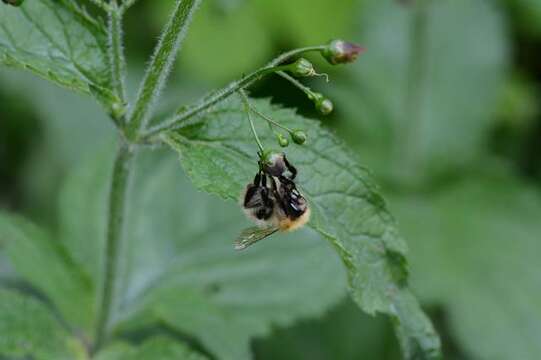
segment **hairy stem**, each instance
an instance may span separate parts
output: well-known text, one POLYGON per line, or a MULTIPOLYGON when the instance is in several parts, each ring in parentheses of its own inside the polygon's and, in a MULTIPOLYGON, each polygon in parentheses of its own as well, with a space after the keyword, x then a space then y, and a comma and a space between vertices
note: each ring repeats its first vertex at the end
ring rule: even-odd
MULTIPOLYGON (((116 0, 111 0, 110 7, 108 25, 109 58, 111 71, 112 83, 117 96, 118 96, 124 105, 126 102, 126 92, 124 80, 126 68, 123 45, 122 42, 122 14, 116 0)), ((119 121, 119 118, 114 120, 119 121)))
POLYGON ((105 267, 102 281, 103 285, 96 329, 94 350, 99 349, 107 338, 108 334, 108 328, 112 311, 118 272, 118 255, 123 228, 126 198, 128 187, 128 181, 132 166, 133 155, 133 151, 127 144, 123 143, 121 138, 114 162, 110 188, 108 210, 108 219, 106 239, 105 260, 105 267))
POLYGON ((177 0, 176 6, 170 19, 163 32, 154 52, 153 56, 141 84, 136 101, 129 117, 127 131, 127 137, 132 141, 136 140, 142 129, 144 129, 149 118, 152 114, 153 107, 161 91, 164 87, 177 53, 191 21, 192 16, 199 4, 201 0, 177 0))
POLYGON ((274 59, 265 66, 241 78, 230 83, 220 90, 207 97, 205 97, 193 106, 176 112, 171 118, 152 128, 144 134, 144 139, 153 136, 165 131, 175 130, 181 127, 183 122, 192 117, 204 111, 210 107, 224 100, 228 97, 241 89, 245 89, 264 76, 271 73, 282 70, 279 65, 295 56, 308 52, 319 51, 323 51, 327 46, 311 46, 292 50, 282 54, 274 59))

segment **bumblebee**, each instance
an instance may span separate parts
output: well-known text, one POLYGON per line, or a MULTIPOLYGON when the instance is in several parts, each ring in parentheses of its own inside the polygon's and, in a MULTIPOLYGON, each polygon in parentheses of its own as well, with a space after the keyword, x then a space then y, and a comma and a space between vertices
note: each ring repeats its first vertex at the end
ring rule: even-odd
POLYGON ((294 180, 297 174, 296 168, 290 164, 283 153, 273 153, 265 157, 260 154, 259 169, 252 183, 248 184, 241 198, 241 204, 246 215, 256 223, 257 227, 244 230, 235 243, 235 248, 239 250, 244 249, 250 245, 267 237, 278 231, 292 231, 300 228, 308 222, 310 215, 310 209, 306 200, 297 188, 294 180))

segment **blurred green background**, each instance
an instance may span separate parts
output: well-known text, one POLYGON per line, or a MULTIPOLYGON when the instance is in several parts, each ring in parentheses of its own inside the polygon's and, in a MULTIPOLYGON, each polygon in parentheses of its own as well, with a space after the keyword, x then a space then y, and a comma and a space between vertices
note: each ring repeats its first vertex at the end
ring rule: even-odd
MULTIPOLYGON (((330 84, 319 78, 308 84, 333 99, 336 110, 330 117, 318 117, 308 99, 280 77, 268 78, 252 89, 255 97, 272 97, 273 101, 291 107, 333 129, 349 143, 362 163, 373 171, 410 247, 411 284, 441 334, 446 359, 539 359, 541 352, 541 95, 541 0, 400 0, 206 0, 195 18, 162 105, 164 109, 184 103, 259 66, 278 53, 290 48, 323 43, 332 38, 346 38, 367 48, 356 64, 332 69, 314 57, 317 70, 330 74, 330 84)), ((82 160, 110 143, 114 132, 96 103, 48 84, 29 75, 1 69, 0 80, 0 207, 23 212, 39 223, 55 226, 56 198, 66 175, 82 160)), ((303 320, 288 327, 276 327, 270 336, 258 338, 252 345, 257 359, 396 359, 400 357, 391 327, 384 318, 364 316, 346 297, 320 318, 303 320)), ((172 4, 169 0, 139 1, 125 20, 131 89, 135 87, 172 4)), ((204 213, 198 219, 202 228, 224 220, 204 213)), ((343 275, 336 273, 337 292, 345 290, 343 275)), ((1 265, 0 272, 10 272, 8 265, 1 265)))

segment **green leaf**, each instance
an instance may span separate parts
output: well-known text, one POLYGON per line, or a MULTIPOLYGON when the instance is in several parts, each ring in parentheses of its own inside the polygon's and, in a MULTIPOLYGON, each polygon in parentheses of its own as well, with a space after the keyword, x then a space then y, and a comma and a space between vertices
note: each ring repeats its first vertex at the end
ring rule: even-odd
MULTIPOLYGON (((407 275, 404 256, 406 245, 396 232, 395 224, 369 175, 337 138, 314 122, 296 115, 291 111, 271 107, 267 101, 256 101, 256 106, 262 111, 290 128, 306 129, 308 141, 306 145, 290 147, 287 157, 300 171, 298 181, 312 208, 312 219, 309 225, 331 242, 347 267, 352 297, 367 313, 383 312, 393 317, 406 357, 436 357, 439 349, 439 340, 430 323, 409 291, 405 282, 407 275)), ((216 107, 207 114, 187 125, 177 132, 164 136, 165 141, 179 152, 182 164, 197 188, 231 200, 236 200, 244 187, 253 177, 257 170, 256 147, 250 133, 249 126, 239 101, 235 98, 216 107)), ((258 121, 257 127, 266 144, 272 146, 274 139, 263 121, 258 121)))
POLYGON ((48 297, 67 321, 77 328, 88 329, 92 326, 94 307, 93 288, 89 277, 80 271, 61 243, 50 234, 20 217, 0 212, 0 241, 18 275, 42 292, 48 297))
POLYGON ((539 264, 541 224, 538 217, 541 212, 541 195, 539 191, 506 174, 487 173, 458 181, 436 191, 423 194, 393 197, 392 206, 412 247, 412 285, 426 302, 442 306, 452 335, 472 359, 537 359, 541 351, 539 336, 541 332, 541 278, 539 274, 539 264))
POLYGON ((97 354, 94 360, 146 360, 150 359, 157 360, 205 360, 206 357, 195 352, 183 344, 172 339, 163 336, 159 336, 146 341, 139 346, 133 346, 126 343, 119 342, 113 343, 97 354))
POLYGON ((484 151, 487 133, 492 124, 494 108, 503 83, 508 57, 508 43, 506 37, 504 20, 496 3, 478 0, 425 1, 426 7, 420 27, 423 35, 413 36, 416 15, 415 6, 401 4, 396 1, 366 0, 359 18, 359 40, 367 50, 357 62, 350 67, 349 82, 342 82, 336 86, 341 89, 335 96, 338 108, 346 113, 340 133, 354 145, 365 158, 368 166, 380 174, 405 175, 418 180, 442 171, 472 163, 484 151), (420 74, 411 75, 417 65, 420 74), (420 94, 419 103, 415 98, 414 92, 420 94), (412 51, 419 53, 412 57, 412 51))
POLYGON ((91 17, 73 0, 34 0, 27 1, 20 7, 0 6, 0 64, 30 71, 61 86, 80 92, 98 94, 98 98, 111 100, 110 83, 107 55, 107 41, 105 28, 101 23, 91 17))
MULTIPOLYGON (((128 207, 126 230, 121 247, 121 273, 114 310, 114 324, 118 333, 124 330, 136 331, 145 327, 164 323, 177 330, 195 337, 212 353, 224 359, 250 359, 250 338, 269 333, 271 325, 288 325, 298 318, 316 316, 344 296, 346 285, 340 263, 327 244, 315 241, 313 232, 302 233, 286 238, 275 238, 254 250, 241 255, 233 249, 233 239, 247 223, 238 207, 196 192, 180 170, 175 156, 171 153, 143 151, 138 157, 128 207)), ((104 195, 107 191, 107 177, 103 174, 110 171, 109 151, 104 155, 86 164, 70 178, 62 196, 62 226, 69 251, 73 258, 92 274, 95 283, 99 283, 103 250, 103 221, 104 195)))
POLYGON ((47 360, 51 359, 68 360, 79 358, 78 355, 82 356, 84 350, 80 344, 73 338, 69 334, 52 314, 50 309, 42 303, 32 298, 10 290, 0 289, 0 357, 18 358, 30 358, 38 360, 47 360))

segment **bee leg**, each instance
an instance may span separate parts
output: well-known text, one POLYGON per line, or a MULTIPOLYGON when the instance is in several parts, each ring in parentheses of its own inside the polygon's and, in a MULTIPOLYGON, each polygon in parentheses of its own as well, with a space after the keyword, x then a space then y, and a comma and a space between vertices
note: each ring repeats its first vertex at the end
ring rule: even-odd
POLYGON ((289 163, 286 157, 284 155, 283 159, 286 166, 289 172, 291 172, 291 176, 290 178, 291 180, 295 179, 296 175, 297 175, 297 171, 295 167, 289 163))
POLYGON ((261 172, 259 172, 255 175, 253 183, 255 186, 260 186, 261 182, 261 172))
POLYGON ((262 181, 261 179, 262 175, 259 171, 255 176, 252 184, 248 184, 244 197, 243 206, 246 208, 251 208, 255 206, 250 206, 249 205, 251 201, 258 192, 261 186, 262 181))

